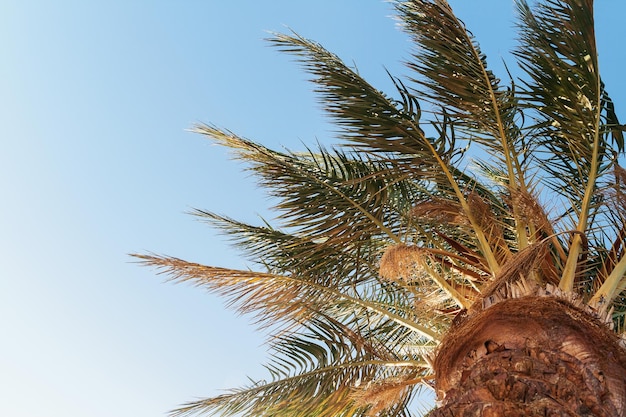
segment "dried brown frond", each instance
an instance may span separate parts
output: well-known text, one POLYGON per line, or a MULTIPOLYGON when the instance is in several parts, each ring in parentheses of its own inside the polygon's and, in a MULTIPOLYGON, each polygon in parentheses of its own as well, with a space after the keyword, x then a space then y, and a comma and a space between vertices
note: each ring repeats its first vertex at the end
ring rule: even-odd
POLYGON ((511 255, 510 249, 504 238, 504 230, 502 222, 496 217, 488 203, 476 192, 470 192, 467 197, 467 202, 472 216, 477 223, 478 227, 480 227, 495 255, 499 263, 505 262, 511 255))
POLYGON ((426 273, 420 266, 423 258, 423 253, 421 248, 404 244, 397 244, 387 248, 380 261, 379 272, 382 278, 392 281, 396 281, 409 282, 415 280, 416 275, 426 273))
POLYGON ((614 168, 614 172, 616 184, 621 191, 624 192, 624 188, 626 188, 626 169, 623 168, 617 164, 615 164, 614 168))
POLYGON ((363 388, 357 388, 354 392, 352 397, 358 407, 370 407, 366 415, 369 417, 374 417, 381 411, 386 409, 400 402, 407 393, 411 386, 421 382, 421 378, 416 379, 408 376, 402 376, 398 377, 393 377, 378 381, 371 382, 363 388))
POLYGON ((610 249, 607 254, 598 273, 598 279, 594 281, 594 290, 597 290, 601 284, 611 273, 620 260, 625 256, 626 244, 626 223, 623 223, 619 231, 616 235, 610 249))
POLYGON ((615 165, 613 171, 615 182, 607 185, 603 192, 604 200, 609 207, 613 218, 624 223, 626 218, 626 169, 623 168, 616 164, 615 165))
POLYGON ((482 256, 470 249, 463 245, 459 242, 452 238, 440 232, 435 232, 437 236, 438 236, 443 240, 462 257, 465 263, 469 264, 478 269, 485 274, 489 276, 489 272, 486 260, 482 256))
POLYGON ((597 274, 597 278, 594 282, 594 291, 598 290, 602 284, 614 269, 617 264, 626 254, 626 170, 615 163, 613 171, 615 180, 614 184, 609 184, 603 192, 603 196, 608 208, 607 212, 610 216, 610 220, 613 222, 615 235, 612 240, 611 246, 608 250, 601 266, 597 274))
MULTIPOLYGON (((555 268, 550 249, 550 239, 545 239, 542 241, 534 244, 515 254, 502 268, 499 274, 489 286, 482 291, 481 295, 483 300, 487 299, 510 284, 522 279, 531 279, 541 285, 550 284, 558 284, 559 280, 559 276, 558 272, 555 268)), ((483 307, 475 305, 475 309, 483 307)), ((480 304, 485 304, 482 300, 480 304)))
POLYGON ((457 254, 437 249, 398 244, 387 248, 381 259, 379 273, 382 278, 391 281, 407 286, 417 297, 416 302, 430 306, 429 311, 433 309, 447 309, 451 307, 450 303, 454 303, 457 308, 468 308, 479 295, 473 283, 481 278, 479 272, 463 265, 463 259, 457 254))
POLYGON ((477 192, 470 192, 466 197, 468 207, 465 211, 457 201, 434 198, 422 201, 414 205, 409 214, 417 222, 423 224, 454 226, 460 232, 454 239, 460 243, 466 241, 474 243, 474 236, 484 235, 490 248, 495 254, 497 263, 503 263, 510 255, 509 248, 504 238, 503 224, 493 212, 485 200, 477 192), (468 212, 473 218, 472 223, 468 216, 468 212))
POLYGON ((469 221, 463 212, 461 207, 458 203, 449 200, 433 198, 425 201, 419 202, 412 208, 409 214, 413 218, 424 220, 431 222, 460 225, 468 225, 469 221))
POLYGON ((511 193, 509 205, 512 207, 516 207, 521 218, 526 223, 534 230, 535 237, 534 235, 535 240, 539 240, 547 236, 553 235, 554 231, 551 223, 543 207, 539 202, 536 196, 526 190, 516 190, 511 193))

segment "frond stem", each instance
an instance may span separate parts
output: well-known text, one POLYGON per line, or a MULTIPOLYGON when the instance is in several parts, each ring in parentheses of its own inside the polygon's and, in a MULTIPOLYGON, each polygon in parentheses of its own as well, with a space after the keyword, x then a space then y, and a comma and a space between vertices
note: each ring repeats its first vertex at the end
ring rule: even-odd
MULTIPOLYGON (((475 218, 464 195, 454 177, 448 167, 432 144, 421 134, 419 139, 426 145, 437 162, 447 179, 449 184, 453 189, 462 208, 469 220, 476 234, 479 245, 483 252, 491 271, 494 276, 499 271, 500 266, 479 223, 475 218)), ((400 129, 403 135, 411 135, 411 133, 405 129, 400 129)))
MULTIPOLYGON (((600 128, 602 107, 600 102, 602 101, 599 74, 596 70, 597 98, 596 96, 597 109, 595 116, 595 128, 593 142, 591 165, 587 182, 581 204, 580 214, 576 230, 581 233, 575 236, 570 248, 568 256, 559 285, 560 290, 569 292, 573 290, 579 257, 581 253, 583 245, 583 240, 580 234, 584 235, 587 228, 589 213, 592 203, 592 198, 596 188, 596 183, 599 173, 600 140, 601 138, 600 128)), ((594 68, 597 68, 597 60, 594 68)))

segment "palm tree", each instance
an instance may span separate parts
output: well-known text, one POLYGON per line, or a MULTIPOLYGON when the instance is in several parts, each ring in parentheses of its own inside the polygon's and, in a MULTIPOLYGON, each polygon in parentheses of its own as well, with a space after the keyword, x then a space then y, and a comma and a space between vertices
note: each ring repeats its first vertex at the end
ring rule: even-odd
POLYGON ((258 266, 257 270, 238 270, 202 265, 167 256, 138 255, 143 263, 154 266, 178 282, 191 282, 226 297, 239 311, 252 314, 271 333, 269 377, 219 396, 192 402, 172 412, 178 416, 207 414, 259 416, 409 416, 415 413, 412 400, 424 387, 434 388, 438 405, 431 416, 626 416, 626 351, 619 336, 624 333, 626 304, 626 171, 617 164, 624 149, 623 131, 598 71, 592 0, 544 0, 530 7, 524 0, 517 0, 519 45, 515 52, 523 77, 504 84, 490 70, 477 42, 444 0, 412 0, 394 4, 404 27, 415 43, 408 80, 390 76, 396 90, 388 96, 366 82, 357 72, 318 44, 294 34, 277 34, 269 41, 278 48, 296 56, 311 75, 327 111, 335 119, 341 144, 331 149, 318 145, 301 152, 276 151, 215 126, 199 125, 194 130, 235 151, 275 199, 278 226, 248 224, 200 209, 194 213, 221 229, 258 266))

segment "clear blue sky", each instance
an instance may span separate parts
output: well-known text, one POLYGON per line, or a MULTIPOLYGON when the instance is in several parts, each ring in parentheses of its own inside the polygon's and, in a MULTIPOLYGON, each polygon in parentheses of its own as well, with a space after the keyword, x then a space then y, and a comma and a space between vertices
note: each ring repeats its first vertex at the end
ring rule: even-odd
MULTIPOLYGON (((359 67, 360 72, 381 88, 389 87, 382 65, 397 73, 406 73, 400 62, 409 56, 410 45, 391 19, 392 7, 381 0, 328 0, 308 2, 257 0, 238 1, 2 0, 0 6, 0 192, 0 415, 15 417, 145 417, 163 415, 180 403, 246 383, 246 376, 265 378, 263 337, 245 319, 226 309, 221 300, 189 286, 163 283, 164 278, 132 263, 126 253, 152 251, 219 266, 246 267, 242 259, 215 232, 184 212, 199 207, 254 222, 259 213, 267 216, 267 200, 237 163, 228 160, 224 150, 185 130, 197 122, 212 122, 269 145, 294 148, 317 139, 332 144, 330 129, 300 67, 262 42, 268 31, 286 31, 287 26, 317 41, 359 67)), ((479 40, 496 68, 514 45, 512 0, 454 1, 450 2, 479 40)), ((602 72, 622 120, 626 120, 626 87, 623 82, 626 3, 598 0, 598 15, 602 72)))

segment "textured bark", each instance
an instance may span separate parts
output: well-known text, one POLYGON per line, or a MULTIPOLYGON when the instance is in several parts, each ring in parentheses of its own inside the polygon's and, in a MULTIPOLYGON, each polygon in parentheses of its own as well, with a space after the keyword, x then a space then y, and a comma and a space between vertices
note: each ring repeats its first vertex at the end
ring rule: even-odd
POLYGON ((626 355, 616 335, 606 325, 591 314, 565 300, 555 297, 526 296, 521 298, 503 300, 484 310, 473 313, 451 330, 439 349, 434 364, 437 377, 437 394, 440 405, 431 415, 435 417, 470 416, 588 416, 609 417, 626 415, 626 355))

